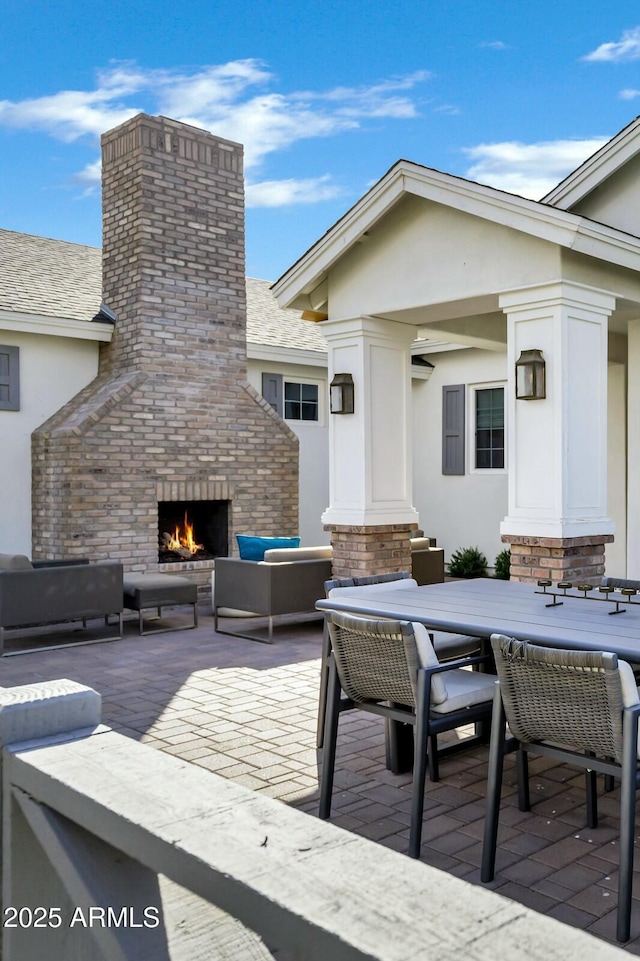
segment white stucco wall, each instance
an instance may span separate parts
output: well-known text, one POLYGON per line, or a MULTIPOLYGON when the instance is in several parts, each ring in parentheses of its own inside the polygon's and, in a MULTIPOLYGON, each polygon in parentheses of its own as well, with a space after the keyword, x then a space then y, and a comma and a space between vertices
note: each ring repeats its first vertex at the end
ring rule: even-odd
POLYGON ((0 344, 20 347, 20 411, 0 411, 0 441, 2 445, 2 469, 0 473, 0 552, 31 554, 31 433, 96 376, 98 361, 98 342, 6 331, 0 330, 0 344))
POLYGON ((262 372, 281 374, 284 379, 299 383, 318 384, 319 408, 319 422, 285 421, 300 440, 299 461, 300 494, 299 507, 299 533, 303 547, 330 543, 330 534, 324 530, 321 518, 329 503, 327 372, 325 367, 289 363, 285 361, 248 359, 248 380, 257 391, 262 392, 262 372))
POLYGON ((473 446, 472 387, 506 386, 506 354, 466 349, 429 354, 429 359, 435 368, 428 382, 413 381, 413 419, 414 505, 419 512, 420 525, 427 535, 436 536, 438 545, 444 548, 446 562, 455 549, 478 546, 485 554, 491 568, 496 557, 505 546, 500 539, 500 524, 507 512, 507 471, 475 470, 472 454, 473 446), (442 386, 465 383, 466 429, 465 474, 458 476, 442 475, 442 386))

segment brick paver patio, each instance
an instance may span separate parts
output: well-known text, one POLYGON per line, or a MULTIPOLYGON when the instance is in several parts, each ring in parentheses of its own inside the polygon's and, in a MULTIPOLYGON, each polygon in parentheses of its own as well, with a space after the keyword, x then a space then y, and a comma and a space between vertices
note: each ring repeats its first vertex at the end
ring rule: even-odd
MULTIPOLYGON (((272 646, 213 633, 213 618, 203 610, 198 630, 137 637, 137 622, 126 623, 124 641, 3 658, 0 664, 0 683, 6 687, 65 677, 93 687, 103 695, 103 721, 117 731, 315 815, 317 811, 317 775, 321 752, 315 751, 315 738, 321 628, 317 622, 279 627, 272 646)), ((583 777, 564 766, 537 760, 531 764, 532 814, 517 811, 513 765, 507 758, 495 890, 538 911, 614 942, 618 851, 618 791, 600 797, 600 826, 593 831, 586 828, 583 777)), ((394 776, 384 766, 384 733, 381 719, 356 713, 342 717, 332 819, 335 824, 402 852, 406 851, 410 808, 410 775, 394 776)), ((479 747, 442 761, 440 783, 427 783, 422 860, 478 884, 484 809, 487 748, 479 747)), ((632 938, 625 950, 640 955, 640 879, 636 874, 632 938)))

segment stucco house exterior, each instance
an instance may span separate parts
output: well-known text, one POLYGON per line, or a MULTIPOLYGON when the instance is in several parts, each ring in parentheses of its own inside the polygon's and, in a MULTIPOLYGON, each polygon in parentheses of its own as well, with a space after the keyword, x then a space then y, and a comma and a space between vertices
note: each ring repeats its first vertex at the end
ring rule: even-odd
MULTIPOLYGON (((275 283, 247 278, 247 378, 285 420, 299 439, 300 529, 303 544, 324 543, 356 528, 374 536, 378 530, 421 528, 436 537, 448 556, 458 547, 479 545, 490 561, 510 543, 514 576, 531 577, 574 571, 585 578, 600 576, 605 548, 607 573, 639 578, 640 385, 634 369, 640 362, 640 120, 634 121, 539 203, 401 160, 275 283), (540 349, 546 364, 546 398, 534 402, 515 399, 514 366, 522 350, 540 349), (329 413, 328 384, 335 373, 347 371, 354 377, 355 414, 341 417, 329 413)), ((0 503, 0 550, 31 553, 31 433, 96 377, 100 345, 113 338, 113 322, 101 311, 101 250, 0 230, 0 430, 5 456, 0 503)))
POLYGON ((401 160, 274 284, 279 304, 308 312, 321 325, 329 347, 329 380, 338 372, 352 374, 356 393, 355 414, 330 420, 330 503, 322 518, 335 539, 343 535, 364 543, 388 526, 409 531, 414 524, 436 530, 446 515, 447 548, 460 541, 492 547, 479 535, 491 525, 494 545, 511 544, 513 577, 525 579, 573 577, 595 582, 602 573, 606 545, 608 572, 640 578, 639 525, 638 363, 640 344, 640 120, 635 120, 538 203, 401 160), (433 373, 418 404, 409 382, 409 357, 416 337, 470 347, 469 351, 435 353, 433 373), (540 350, 546 365, 546 397, 536 400, 515 400, 515 366, 523 351, 540 350))

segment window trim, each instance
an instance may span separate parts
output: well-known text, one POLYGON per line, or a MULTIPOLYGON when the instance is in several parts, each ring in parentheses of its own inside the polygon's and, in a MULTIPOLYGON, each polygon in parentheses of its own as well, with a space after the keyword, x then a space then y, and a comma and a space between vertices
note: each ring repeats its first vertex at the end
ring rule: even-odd
MULTIPOLYGON (((283 375, 282 385, 283 395, 283 417, 287 423, 293 423, 307 425, 318 425, 321 421, 321 400, 322 392, 320 383, 312 380, 287 377, 287 375, 283 375), (286 392, 286 384, 290 384, 301 388, 305 386, 315 387, 317 392, 316 407, 316 411, 317 415, 315 419, 293 418, 286 416, 286 407, 287 403, 286 392)), ((302 397, 299 402, 301 407, 303 403, 302 397)))
POLYGON ((8 375, 6 379, 3 378, 3 386, 7 385, 9 389, 9 395, 6 401, 0 400, 0 411, 20 411, 20 370, 19 347, 11 345, 0 345, 0 353, 8 355, 8 375))
POLYGON ((481 382, 468 385, 468 415, 467 422, 469 426, 467 449, 468 455, 469 473, 476 475, 503 475, 507 473, 508 469, 507 428, 507 413, 506 398, 507 384, 505 380, 501 381, 481 382), (500 468, 486 468, 476 467, 476 395, 478 391, 495 389, 500 387, 503 391, 504 435, 504 466, 500 468))

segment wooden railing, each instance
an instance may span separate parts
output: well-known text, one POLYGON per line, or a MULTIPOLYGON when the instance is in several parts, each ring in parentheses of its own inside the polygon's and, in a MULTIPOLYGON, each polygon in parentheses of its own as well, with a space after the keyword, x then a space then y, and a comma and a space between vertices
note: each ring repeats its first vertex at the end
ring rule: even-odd
POLYGON ((100 699, 96 693, 68 680, 0 691, 0 733, 3 791, 3 961, 207 961, 268 959, 311 961, 493 961, 497 960, 608 961, 620 957, 620 950, 503 898, 328 824, 100 726, 100 699))

